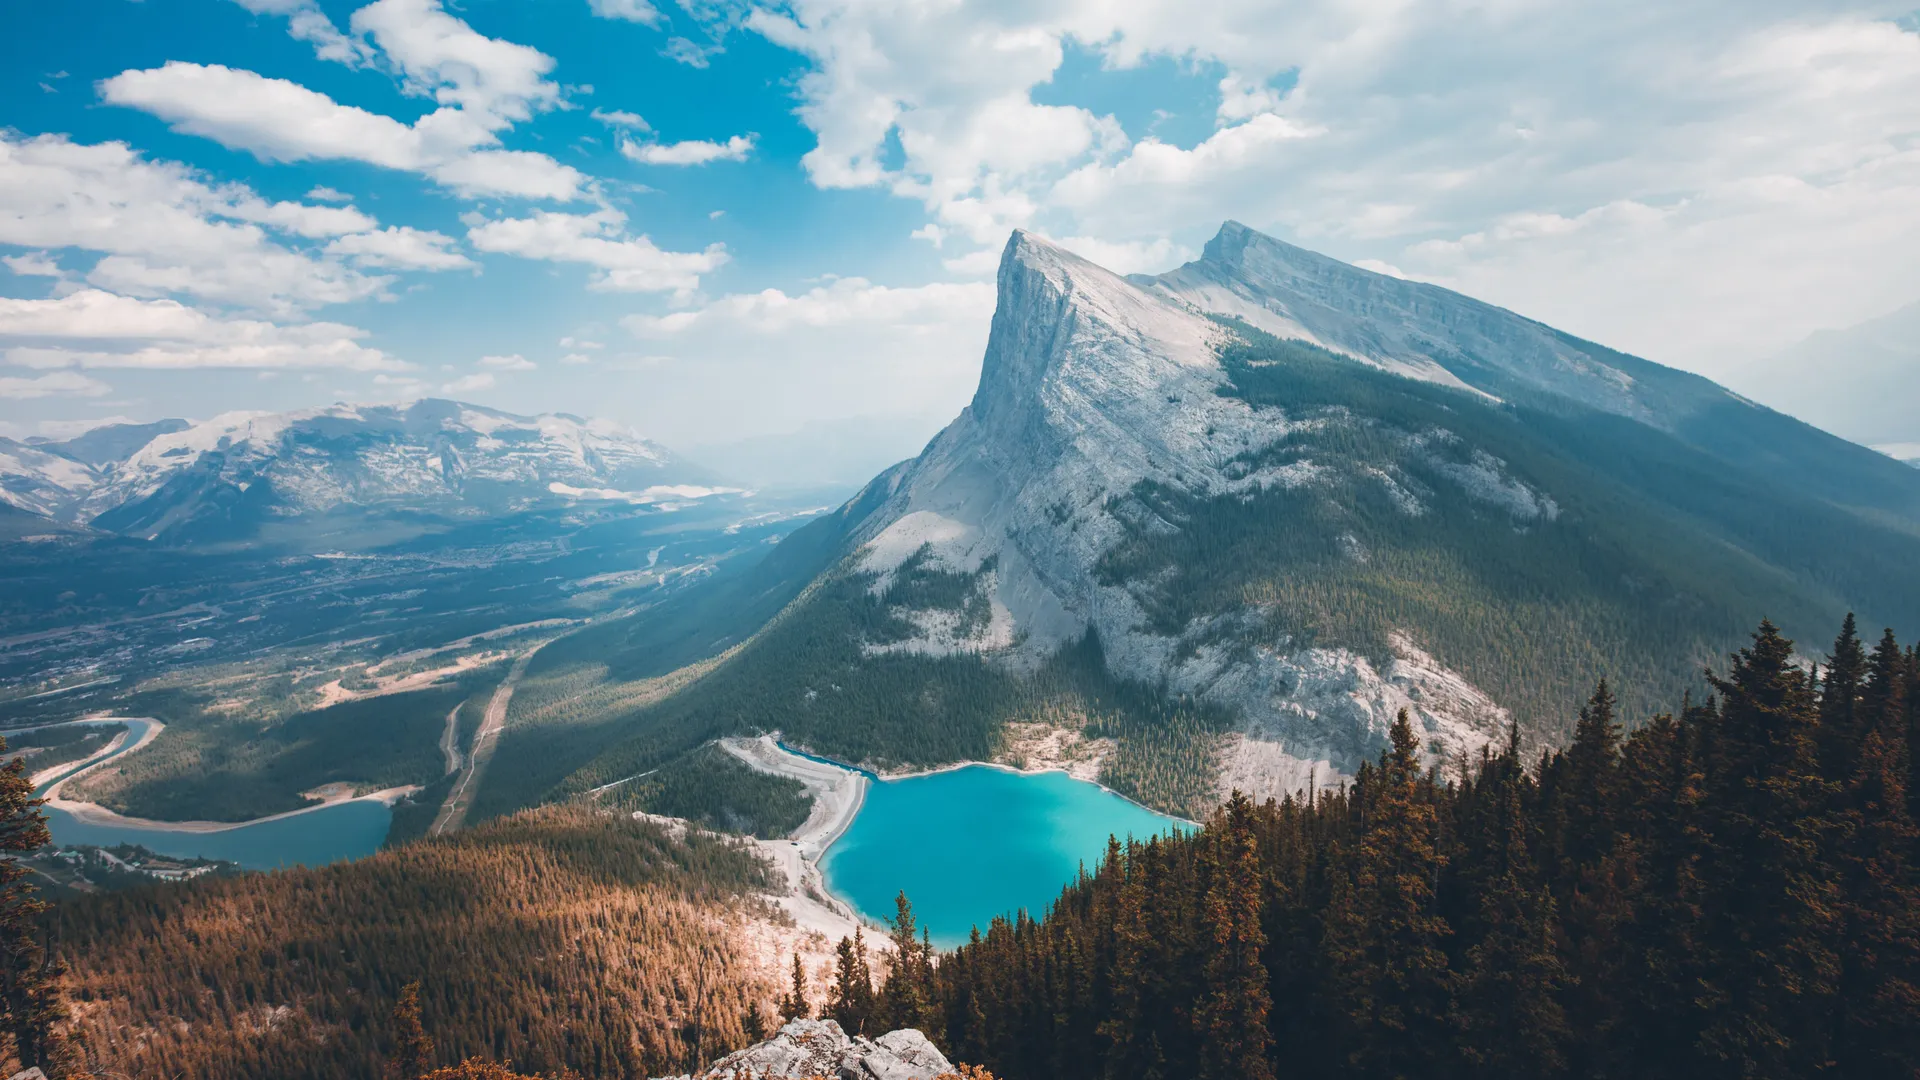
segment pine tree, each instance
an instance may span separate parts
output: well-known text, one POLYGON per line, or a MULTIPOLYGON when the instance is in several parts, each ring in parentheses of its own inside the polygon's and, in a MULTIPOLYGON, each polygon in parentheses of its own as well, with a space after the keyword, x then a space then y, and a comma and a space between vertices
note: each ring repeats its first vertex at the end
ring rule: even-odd
POLYGON ((1854 768, 1842 797, 1838 832, 1845 893, 1837 1017, 1833 1037, 1840 1074, 1852 1077, 1911 1077, 1920 1072, 1920 886, 1911 859, 1920 835, 1907 807, 1907 661, 1889 629, 1873 652, 1857 705, 1859 743, 1847 755, 1854 768))
POLYGON ((857 928, 853 938, 843 937, 836 949, 835 975, 828 1006, 828 1014, 850 1035, 866 1035, 873 1008, 873 993, 867 952, 861 930, 857 928))
POLYGON ((1149 944, 1145 919, 1146 894, 1140 846, 1130 841, 1123 860, 1110 871, 1122 875, 1113 913, 1113 955, 1109 978, 1111 985, 1111 1013, 1098 1031, 1103 1044, 1103 1075, 1110 1080, 1144 1080, 1158 1077, 1159 1062, 1152 1061, 1148 1053, 1150 1031, 1143 1004, 1149 944))
POLYGON ((1845 784, 1853 774, 1852 756, 1857 750, 1862 736, 1856 717, 1866 672, 1867 658, 1858 636, 1854 614, 1848 613, 1830 654, 1819 699, 1820 729, 1818 750, 1823 774, 1836 785, 1845 784))
POLYGON ((807 994, 807 980, 805 968, 797 950, 793 955, 790 979, 790 989, 788 994, 780 1000, 779 1006, 783 1019, 787 1021, 811 1018, 812 1010, 807 994))
POLYGON ((1363 784, 1356 784, 1356 801, 1363 804, 1361 833, 1348 869, 1337 877, 1326 921, 1324 952, 1329 972, 1329 997, 1346 1048, 1349 1067, 1363 1077, 1406 1077, 1424 1074, 1431 1066, 1435 1047, 1446 1044, 1450 1014, 1448 964, 1443 945, 1452 930, 1436 912, 1435 883, 1446 860, 1436 845, 1436 809, 1426 798, 1409 714, 1402 709, 1389 732, 1392 745, 1363 784))
POLYGON ((885 1026, 890 1030, 921 1027, 927 1023, 932 1009, 927 993, 932 959, 925 955, 910 901, 902 890, 896 897, 896 913, 891 923, 890 939, 894 948, 889 975, 883 988, 881 1005, 885 1026))
MULTIPOLYGON (((58 1026, 66 1014, 61 986, 63 970, 40 935, 37 919, 49 906, 39 898, 17 856, 35 851, 51 842, 43 810, 44 800, 34 797, 24 758, 16 757, 0 767, 0 928, 0 1005, 5 1009, 5 1027, 14 1039, 14 1053, 23 1068, 37 1066, 53 1077, 63 1075, 70 1062, 58 1026)), ((0 754, 6 750, 5 738, 0 738, 0 754)))
POLYGON ((434 1042, 424 1029, 420 1001, 420 982, 411 982, 403 988, 392 1011, 394 1034, 393 1068, 400 1080, 417 1080, 433 1070, 434 1042))
MULTIPOLYGON (((1462 1056, 1469 1076, 1490 1078, 1546 1078, 1565 1072, 1565 1049, 1570 1033, 1561 1001, 1567 982, 1554 939, 1555 907, 1551 894, 1541 883, 1527 844, 1522 792, 1526 781, 1518 756, 1517 731, 1504 755, 1488 763, 1481 772, 1481 795, 1493 813, 1493 873, 1481 883, 1476 922, 1484 929, 1482 939, 1465 953, 1466 969, 1457 976, 1456 1013, 1462 1056)), ((1603 683, 1596 701, 1606 693, 1603 683)))
POLYGON ((1727 677, 1708 676, 1721 698, 1708 769, 1708 920, 1712 961, 1725 976, 1725 996, 1701 1037, 1710 1055, 1749 1075, 1808 1075, 1830 1060, 1830 1027, 1838 968, 1837 869, 1823 854, 1833 787, 1821 778, 1817 753, 1818 713, 1805 676, 1792 665, 1792 643, 1765 621, 1749 646, 1735 656, 1727 677))
POLYGON ((1211 827, 1205 850, 1207 885, 1203 911, 1210 938, 1204 962, 1204 994, 1195 1016, 1201 1046, 1200 1077, 1204 1080, 1270 1080, 1273 1074, 1268 1055, 1271 1038, 1267 1020, 1272 1005, 1266 968, 1260 956, 1267 942, 1262 925, 1263 877, 1253 830, 1253 804, 1236 790, 1211 827))

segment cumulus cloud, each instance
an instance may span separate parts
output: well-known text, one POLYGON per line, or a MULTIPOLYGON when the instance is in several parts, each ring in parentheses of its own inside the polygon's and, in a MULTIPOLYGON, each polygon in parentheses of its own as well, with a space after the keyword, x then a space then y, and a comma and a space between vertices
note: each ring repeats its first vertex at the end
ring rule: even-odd
POLYGON ((349 259, 361 266, 419 270, 443 270, 473 268, 476 264, 464 255, 452 249, 454 238, 436 232, 405 227, 389 227, 383 230, 341 236, 324 247, 325 254, 349 259))
POLYGON ((498 371, 516 371, 535 370, 538 366, 518 353, 511 355, 495 355, 483 356, 479 362, 480 366, 498 371))
POLYGON ((602 291, 687 293, 699 287, 700 276, 721 266, 727 258, 723 245, 715 244, 699 252, 673 252, 660 249, 646 236, 628 236, 625 231, 626 216, 614 208, 604 208, 588 215, 538 211, 528 217, 495 219, 471 227, 467 240, 477 250, 543 260, 583 264, 597 269, 589 287, 602 291))
POLYGON ((620 152, 630 160, 651 165, 685 166, 700 165, 718 161, 744 161, 754 148, 754 138, 750 136, 733 136, 723 143, 696 140, 673 143, 640 143, 629 140, 621 140, 620 152))
POLYGON ((28 368, 331 368, 366 371, 403 369, 406 365, 379 350, 359 343, 366 331, 339 323, 317 322, 286 325, 259 320, 220 319, 172 300, 145 300, 92 289, 83 289, 61 297, 43 300, 0 298, 0 341, 8 342, 6 362, 28 368))
POLYGON ((623 325, 638 336, 657 338, 678 336, 698 327, 716 324, 763 334, 781 333, 798 327, 821 329, 855 324, 884 325, 911 333, 941 333, 953 323, 977 320, 983 324, 993 310, 994 289, 985 283, 936 283, 918 287, 894 288, 848 276, 795 296, 776 289, 726 296, 704 307, 660 316, 636 315, 623 319, 623 325))
MULTIPOLYGON (((452 102, 411 124, 336 101, 297 83, 224 66, 171 61, 159 68, 127 71, 101 82, 101 97, 110 103, 141 109, 169 122, 176 130, 205 137, 271 161, 353 160, 423 175, 466 196, 497 195, 545 199, 571 199, 578 194, 586 180, 578 171, 540 153, 494 149, 500 128, 527 113, 532 103, 476 80, 470 88, 442 88, 452 102), (468 100, 479 108, 461 107, 468 100)), ((427 73, 445 71, 445 63, 424 66, 427 73)), ((425 73, 408 84, 424 90, 425 73)))
POLYGON ((0 398, 33 399, 55 396, 72 396, 95 397, 102 396, 112 391, 109 385, 96 379, 74 372, 55 372, 35 377, 0 376, 0 398))
POLYGON ((598 108, 591 110, 590 117, 610 127, 621 128, 643 132, 651 131, 651 127, 643 117, 630 112, 619 110, 604 110, 598 108))
POLYGON ((459 394, 493 388, 496 383, 496 377, 487 371, 467 375, 443 384, 440 389, 442 393, 459 394))
POLYGON ((364 43, 347 36, 321 11, 316 0, 233 0, 255 14, 283 15, 289 19, 288 31, 293 38, 312 43, 318 58, 362 67, 372 61, 371 52, 364 43))
POLYGON ((1920 31, 1887 19, 1884 5, 1848 0, 1820 7, 1718 0, 1691 4, 1539 5, 1483 0, 1403 0, 1382 11, 1346 0, 1109 3, 1085 0, 1023 6, 797 0, 753 14, 748 26, 809 58, 798 114, 817 139, 804 164, 819 187, 877 187, 923 203, 952 269, 977 272, 1010 228, 1022 226, 1109 245, 1194 244, 1229 216, 1349 259, 1367 259, 1474 292, 1611 343, 1700 366, 1892 308, 1920 293, 1920 205, 1910 195, 1920 184, 1920 31), (1194 142, 1167 142, 1086 109, 1035 101, 1036 89, 1055 80, 1069 42, 1096 52, 1105 68, 1217 66, 1211 134, 1194 142))
POLYGON ((381 295, 392 278, 366 273, 290 244, 288 240, 318 237, 374 225, 372 219, 346 208, 267 202, 242 185, 216 184, 181 164, 148 160, 122 143, 78 144, 56 135, 19 138, 0 131, 0 243, 40 249, 75 248, 104 254, 83 277, 102 288, 145 295, 175 294, 281 312, 381 295))
POLYGON ((661 12, 646 0, 589 0, 589 8, 596 16, 639 23, 651 26, 659 24, 663 18, 661 12))

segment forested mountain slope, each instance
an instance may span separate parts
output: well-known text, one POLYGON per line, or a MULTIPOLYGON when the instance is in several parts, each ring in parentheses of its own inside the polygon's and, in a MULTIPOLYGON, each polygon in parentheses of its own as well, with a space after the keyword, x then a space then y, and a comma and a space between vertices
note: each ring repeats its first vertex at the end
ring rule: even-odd
MULTIPOLYGON (((1228 224, 1200 262, 1158 279, 1125 280, 1026 233, 1009 241, 980 387, 970 406, 915 460, 880 477, 836 518, 845 540, 798 599, 745 646, 595 714, 614 744, 549 794, 574 795, 650 769, 720 732, 776 728, 818 751, 883 766, 923 765, 1006 752, 1008 722, 1068 728, 1102 749, 1106 782, 1155 805, 1197 812, 1232 787, 1269 794, 1348 775, 1378 750, 1398 709, 1412 710, 1429 761, 1474 752, 1517 718, 1529 740, 1557 741, 1572 724, 1564 705, 1602 675, 1618 679, 1636 712, 1676 697, 1763 615, 1801 633, 1858 609, 1875 626, 1920 622, 1920 473, 1741 399, 1705 380, 1606 350, 1467 297, 1350 268, 1228 224)), ((617 682, 588 679, 550 701, 584 701, 617 682)), ((651 663, 673 652, 651 647, 625 662, 651 663)))
POLYGON ((532 1075, 569 1068, 589 1077, 641 1077, 679 1072, 751 1041, 744 1024, 751 1010, 771 1014, 772 974, 745 946, 745 922, 766 917, 757 894, 767 886, 767 868, 749 851, 697 831, 673 840, 658 826, 578 808, 544 808, 346 864, 145 888, 66 901, 53 916, 60 951, 73 970, 66 986, 76 1020, 72 1038, 89 1074, 197 1078, 363 1078, 387 1075, 396 1037, 390 1013, 403 985, 419 981, 424 1018, 445 1065, 473 1056, 508 1060, 532 1075))

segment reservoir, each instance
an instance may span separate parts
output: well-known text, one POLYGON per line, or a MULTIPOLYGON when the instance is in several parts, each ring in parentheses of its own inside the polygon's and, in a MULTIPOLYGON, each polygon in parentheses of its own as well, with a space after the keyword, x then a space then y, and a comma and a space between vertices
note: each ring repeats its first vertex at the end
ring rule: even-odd
MULTIPOLYGON (((351 800, 312 810, 211 831, 124 824, 104 825, 83 821, 70 812, 50 805, 44 808, 54 845, 112 846, 124 843, 140 845, 158 854, 174 857, 230 860, 248 869, 272 869, 287 866, 317 866, 376 853, 384 841, 392 819, 391 809, 378 800, 351 800)), ((126 746, 136 744, 148 725, 144 719, 115 720, 130 728, 126 746)), ((77 765, 41 785, 36 794, 85 767, 77 765)))
POLYGON ((935 946, 949 948, 964 943, 974 925, 984 933, 992 918, 1024 909, 1037 919, 1083 866, 1091 873, 1103 857, 1109 836, 1145 838, 1191 827, 1186 823, 1149 811, 1098 786, 1057 772, 1024 774, 977 764, 934 774, 869 784, 862 808, 846 832, 827 850, 821 864, 829 888, 869 919, 884 922, 894 915, 896 894, 905 889, 919 922, 928 928, 935 946))

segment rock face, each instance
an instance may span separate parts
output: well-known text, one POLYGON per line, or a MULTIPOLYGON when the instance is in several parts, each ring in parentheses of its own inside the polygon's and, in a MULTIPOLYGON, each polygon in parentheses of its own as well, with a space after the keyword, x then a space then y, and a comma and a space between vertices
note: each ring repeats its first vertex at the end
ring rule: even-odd
POLYGON ((14 506, 49 517, 150 539, 184 541, 243 539, 263 522, 341 510, 393 506, 458 518, 586 500, 658 503, 712 494, 702 474, 663 448, 616 424, 559 414, 525 417, 451 401, 423 400, 406 405, 342 406, 285 413, 228 413, 191 426, 156 425, 63 444, 0 446, 0 489, 14 506))
POLYGON ((1345 649, 1274 649, 1237 627, 1258 617, 1252 610, 1222 612, 1215 623, 1172 634, 1152 628, 1139 584, 1099 574, 1101 558, 1144 523, 1153 528, 1153 512, 1127 497, 1143 483, 1215 500, 1314 484, 1323 470, 1311 460, 1250 471, 1243 464, 1299 429, 1299 421, 1221 393, 1228 379, 1217 352, 1231 332, 1186 302, 1139 286, 1029 234, 1015 233, 999 271, 999 300, 977 395, 917 461, 880 479, 892 492, 855 533, 863 570, 877 575, 876 590, 911 557, 947 571, 982 575, 991 593, 991 617, 974 621, 975 639, 957 642, 935 612, 909 618, 929 629, 926 641, 891 648, 945 655, 968 645, 1026 670, 1091 629, 1098 633, 1112 672, 1226 706, 1244 718, 1245 729, 1224 765, 1225 781, 1270 794, 1338 780, 1380 744, 1396 709, 1413 707, 1436 758, 1474 752, 1506 723, 1506 711, 1409 643, 1388 671, 1345 649))
MULTIPOLYGON (((1518 709, 1552 724, 1600 676, 1658 669, 1672 693, 1764 613, 1824 603, 1764 521, 1728 511, 1789 489, 1811 513, 1844 486, 1851 505, 1920 524, 1920 484, 1893 462, 1754 405, 1705 379, 1597 346, 1470 297, 1357 269, 1228 223, 1199 260, 1163 276, 1122 278, 1030 234, 1014 233, 998 271, 999 296, 977 395, 919 457, 880 476, 859 496, 846 568, 870 576, 872 596, 932 572, 951 585, 942 607, 906 602, 887 610, 916 635, 865 647, 866 656, 977 654, 1028 673, 1093 631, 1113 676, 1230 712, 1239 728, 1219 749, 1219 782, 1266 796, 1339 781, 1380 750, 1395 713, 1411 711, 1431 762, 1456 762, 1504 732, 1518 709), (1731 549, 1773 561, 1733 588, 1696 569, 1731 549), (1719 503, 1671 477, 1737 475, 1746 495, 1719 503), (1672 632, 1656 613, 1712 612, 1672 632), (1543 672, 1579 673, 1542 695, 1543 672), (1613 636, 1597 647, 1587 637, 1595 625, 1613 636)), ((1831 518, 1837 535, 1866 527, 1844 508, 1831 518)), ((1869 597, 1883 586, 1861 579, 1851 595, 1869 597)))
POLYGON ((848 1036, 834 1021, 798 1019, 787 1023, 773 1038, 722 1059, 699 1075, 699 1080, 806 1080, 817 1077, 833 1080, 928 1080, 956 1073, 953 1065, 916 1029, 897 1030, 873 1039, 848 1036))

